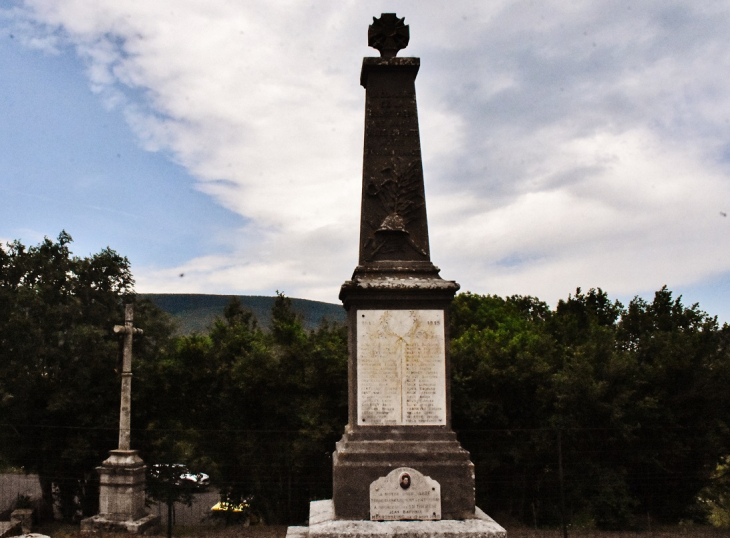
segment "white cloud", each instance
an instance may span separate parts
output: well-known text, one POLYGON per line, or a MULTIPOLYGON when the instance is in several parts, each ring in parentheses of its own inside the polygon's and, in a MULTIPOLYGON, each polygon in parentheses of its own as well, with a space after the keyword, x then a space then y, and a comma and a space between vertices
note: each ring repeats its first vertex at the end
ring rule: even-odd
POLYGON ((580 286, 601 286, 613 294, 656 288, 665 283, 692 283, 730 270, 726 222, 717 215, 730 207, 727 116, 730 111, 730 80, 718 75, 730 69, 729 16, 723 10, 680 2, 653 1, 639 4, 502 2, 449 4, 434 1, 408 2, 235 3, 230 2, 99 0, 26 0, 26 15, 13 14, 28 36, 50 50, 65 39, 85 61, 90 85, 112 106, 123 106, 128 122, 147 149, 166 152, 199 179, 198 188, 225 207, 249 219, 246 229, 231 232, 224 252, 191 260, 179 267, 136 268, 138 288, 143 291, 250 292, 287 288, 289 294, 334 301, 337 289, 355 266, 362 150, 363 90, 358 86, 361 56, 375 53, 365 47, 367 24, 382 11, 395 11, 411 25, 410 54, 423 56, 417 84, 434 261, 467 289, 485 293, 529 293, 551 301, 580 286))
POLYGON ((728 228, 719 211, 719 202, 730 200, 730 183, 720 169, 708 166, 701 153, 657 141, 651 132, 636 130, 616 135, 605 133, 555 146, 553 167, 560 170, 569 163, 589 171, 582 179, 552 188, 523 192, 503 207, 479 213, 477 203, 450 203, 434 215, 435 241, 444 246, 447 259, 455 259, 471 278, 463 282, 467 287, 502 294, 528 294, 549 298, 560 297, 576 286, 603 288, 617 294, 626 294, 659 287, 664 283, 686 284, 730 270, 730 250, 721 247, 727 242, 728 228), (468 216, 462 215, 457 226, 440 225, 442 220, 455 220, 459 211, 466 206, 468 216))

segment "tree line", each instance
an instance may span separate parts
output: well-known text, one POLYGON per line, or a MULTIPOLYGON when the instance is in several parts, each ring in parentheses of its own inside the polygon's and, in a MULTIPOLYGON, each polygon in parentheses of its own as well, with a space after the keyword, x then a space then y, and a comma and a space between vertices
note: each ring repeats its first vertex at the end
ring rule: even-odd
MULTIPOLYGON (((146 332, 134 341, 132 443, 147 463, 181 463, 210 474, 226 499, 246 502, 268 523, 300 523, 307 517, 309 500, 331 497, 331 455, 347 421, 347 333, 342 325, 324 323, 311 332, 304 329, 286 296, 279 294, 272 310, 272 329, 263 331, 252 314, 233 301, 207 333, 173 337, 173 322, 155 306, 136 297, 129 260, 109 249, 82 259, 69 251, 70 235, 65 233, 29 248, 16 241, 0 249, 0 461, 39 474, 45 501, 56 501, 68 520, 96 513, 99 485, 94 470, 117 444, 120 360, 119 340, 111 329, 123 319, 123 303, 135 301, 135 324, 146 332)), ((730 437, 730 329, 695 305, 686 306, 665 287, 649 302, 636 297, 625 307, 600 289, 578 290, 553 308, 534 297, 459 294, 453 302, 450 319, 453 426, 476 466, 477 504, 488 513, 509 515, 534 526, 555 525, 562 517, 575 524, 622 529, 644 521, 667 522, 686 519, 721 521, 728 509, 730 437)))

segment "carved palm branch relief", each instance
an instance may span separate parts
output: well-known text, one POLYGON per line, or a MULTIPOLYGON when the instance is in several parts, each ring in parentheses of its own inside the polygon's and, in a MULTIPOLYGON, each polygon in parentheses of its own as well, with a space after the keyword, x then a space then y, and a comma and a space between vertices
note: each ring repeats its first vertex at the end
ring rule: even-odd
POLYGON ((387 216, 379 228, 393 229, 386 225, 386 221, 402 221, 403 228, 417 217, 420 209, 424 207, 425 201, 421 188, 422 182, 422 162, 418 160, 406 163, 404 159, 397 159, 392 164, 381 171, 383 178, 379 184, 372 180, 368 187, 368 194, 378 197, 387 216))
POLYGON ((370 259, 394 240, 387 232, 400 232, 407 236, 406 243, 421 256, 428 257, 426 250, 414 241, 408 230, 408 224, 419 218, 425 205, 425 200, 422 190, 422 180, 423 176, 421 160, 409 161, 402 158, 392 160, 391 165, 381 170, 381 178, 372 178, 367 188, 368 195, 376 197, 380 203, 384 217, 380 223, 367 222, 373 231, 365 246, 372 249, 370 259), (382 238, 376 238, 380 231, 382 238))

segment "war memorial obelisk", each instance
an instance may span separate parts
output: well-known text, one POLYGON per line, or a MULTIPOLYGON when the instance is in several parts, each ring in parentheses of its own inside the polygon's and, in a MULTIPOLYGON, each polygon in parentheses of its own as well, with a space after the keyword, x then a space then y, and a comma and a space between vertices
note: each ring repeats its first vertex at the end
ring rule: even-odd
POLYGON ((420 64, 419 58, 395 57, 409 42, 409 30, 403 19, 386 12, 369 27, 368 44, 380 51, 382 57, 366 57, 363 61, 360 82, 365 89, 365 125, 359 262, 351 278, 343 284, 339 295, 348 314, 349 361, 348 365, 349 421, 333 455, 333 500, 311 502, 309 527, 289 527, 288 537, 385 536, 505 536, 505 530, 475 506, 474 466, 451 428, 450 371, 448 323, 450 303, 459 287, 456 282, 442 279, 430 258, 429 242, 415 88, 415 80, 420 64))

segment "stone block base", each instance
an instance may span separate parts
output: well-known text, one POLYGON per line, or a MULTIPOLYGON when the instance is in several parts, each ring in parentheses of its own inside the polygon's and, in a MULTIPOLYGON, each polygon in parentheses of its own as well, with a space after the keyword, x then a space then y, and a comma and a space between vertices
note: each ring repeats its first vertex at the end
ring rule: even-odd
POLYGON ((97 532, 139 534, 154 534, 158 530, 160 522, 160 517, 152 514, 148 514, 136 520, 124 521, 116 521, 104 518, 100 514, 92 517, 81 520, 81 531, 86 533, 97 532))
POLYGON ((381 428, 375 427, 347 432, 337 444, 333 459, 333 501, 336 518, 342 520, 370 520, 370 484, 399 467, 410 467, 438 482, 441 489, 441 514, 443 519, 458 520, 475 517, 475 488, 474 467, 469 458, 469 453, 461 447, 452 431, 439 427, 411 427, 405 428, 381 428))
POLYGON ((288 527, 287 538, 381 538, 397 536, 401 538, 506 538, 506 530, 477 507, 474 518, 461 520, 417 521, 387 521, 335 520, 332 500, 310 502, 309 527, 288 527))
POLYGON ((124 522, 140 520, 146 516, 145 503, 145 466, 136 451, 114 450, 110 452, 110 457, 97 468, 100 480, 99 507, 99 515, 107 520, 124 522))

